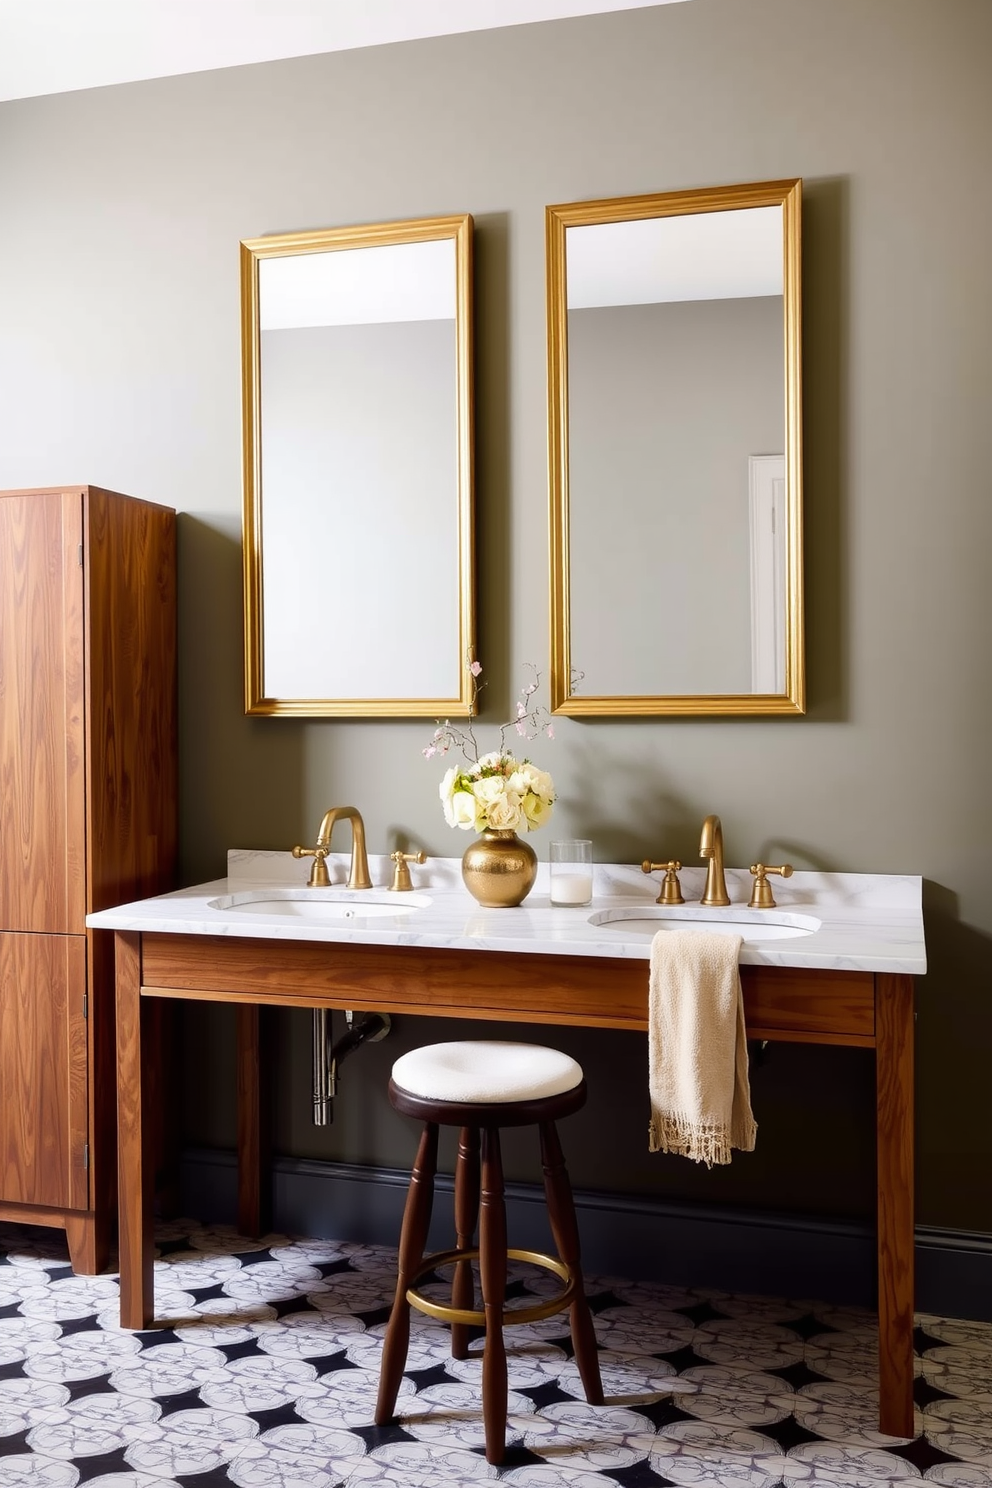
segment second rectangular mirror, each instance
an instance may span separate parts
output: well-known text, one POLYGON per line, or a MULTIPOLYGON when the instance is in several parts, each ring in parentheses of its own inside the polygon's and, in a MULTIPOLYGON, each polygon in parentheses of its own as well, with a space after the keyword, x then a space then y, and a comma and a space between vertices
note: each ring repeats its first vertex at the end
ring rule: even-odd
POLYGON ((802 612, 800 265, 800 181, 786 181, 560 205, 547 208, 547 243, 552 574, 552 707, 564 714, 767 714, 804 712, 802 612))
POLYGON ((465 660, 474 647, 472 440, 471 218, 467 215, 258 238, 242 242, 246 711, 251 714, 370 716, 465 716, 473 706, 465 660))

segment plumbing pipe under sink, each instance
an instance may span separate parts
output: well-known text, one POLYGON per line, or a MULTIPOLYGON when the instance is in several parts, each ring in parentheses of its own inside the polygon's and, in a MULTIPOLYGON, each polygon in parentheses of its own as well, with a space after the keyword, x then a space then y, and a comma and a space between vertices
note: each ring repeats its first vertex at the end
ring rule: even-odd
POLYGON ((387 1036, 391 1028, 390 1014, 366 1013, 357 1018, 352 1010, 346 1010, 347 1032, 332 1045, 330 1038, 331 1026, 331 1009, 320 1008, 313 1011, 313 1064, 312 1121, 315 1126, 327 1126, 333 1119, 333 1102, 337 1092, 339 1067, 347 1057, 365 1042, 378 1042, 387 1036))

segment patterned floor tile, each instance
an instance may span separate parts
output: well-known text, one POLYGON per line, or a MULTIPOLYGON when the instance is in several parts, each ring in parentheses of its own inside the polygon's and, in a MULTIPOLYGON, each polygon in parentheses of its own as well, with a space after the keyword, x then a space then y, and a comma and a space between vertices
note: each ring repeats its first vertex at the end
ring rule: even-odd
MULTIPOLYGON (((506 1460, 498 1470, 484 1461, 481 1336, 463 1361, 451 1359, 448 1329, 417 1313, 392 1425, 373 1426, 383 1335, 395 1284, 395 1249, 271 1234, 258 1241, 184 1220, 160 1227, 155 1267, 158 1328, 137 1333, 119 1328, 117 1278, 73 1276, 60 1236, 0 1224, 0 1488, 395 1488, 460 1488, 498 1482, 523 1488, 870 1488, 925 1482, 945 1488, 992 1488, 992 1324, 922 1315, 916 1324, 918 1437, 907 1442, 877 1431, 877 1332, 870 1313, 809 1300, 754 1297, 596 1276, 588 1279, 606 1400, 601 1408, 586 1404, 564 1316, 508 1327, 509 1401, 506 1460)), ((508 1296, 516 1307, 551 1294, 558 1280, 527 1266, 513 1266, 508 1296)), ((450 1282, 431 1279, 425 1288, 443 1298, 450 1282)))

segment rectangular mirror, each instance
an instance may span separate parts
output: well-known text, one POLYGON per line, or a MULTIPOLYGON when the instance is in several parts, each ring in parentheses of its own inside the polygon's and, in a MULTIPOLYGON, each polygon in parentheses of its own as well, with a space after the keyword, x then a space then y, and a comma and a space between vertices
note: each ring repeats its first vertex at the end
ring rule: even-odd
POLYGON ((241 243, 246 710, 250 715, 467 716, 474 706, 466 660, 474 649, 471 216, 467 215, 263 237, 241 243))
POLYGON ((566 715, 697 715, 803 713, 805 706, 802 605, 800 180, 555 205, 547 209, 547 252, 551 535, 552 709, 566 715))

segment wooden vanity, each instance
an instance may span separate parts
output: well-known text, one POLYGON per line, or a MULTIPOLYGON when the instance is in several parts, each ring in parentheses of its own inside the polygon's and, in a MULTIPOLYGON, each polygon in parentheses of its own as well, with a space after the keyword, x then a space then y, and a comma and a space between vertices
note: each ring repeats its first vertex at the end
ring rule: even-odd
MULTIPOLYGON (((238 1004, 239 1162, 240 1222, 251 1230, 259 1221, 262 1134, 259 1094, 259 1010, 263 1005, 362 1010, 507 1022, 645 1030, 647 1025, 648 963, 632 958, 502 951, 489 943, 478 949, 282 938, 254 938, 244 933, 207 934, 120 927, 122 916, 116 929, 121 1308, 123 1327, 146 1328, 154 1322, 151 1151, 152 1025, 155 998, 203 1000, 238 1004)), ((914 1213, 913 1208, 913 977, 888 971, 832 970, 788 966, 741 965, 748 1038, 873 1048, 876 1056, 877 1237, 880 1350, 880 1430, 895 1436, 913 1436, 914 1213)))

